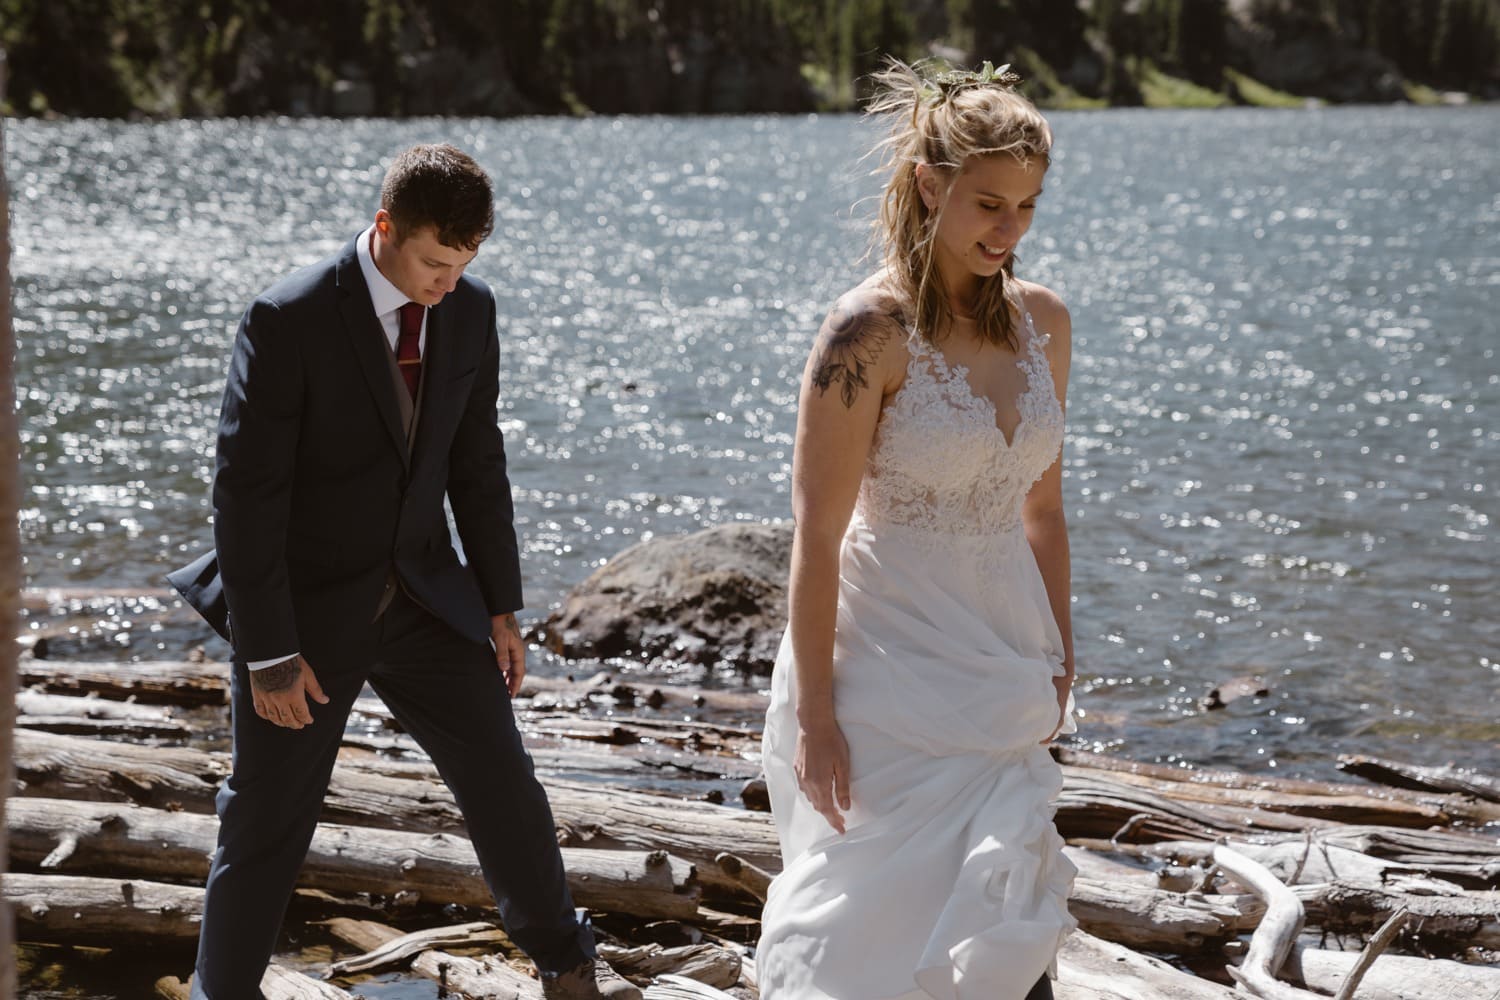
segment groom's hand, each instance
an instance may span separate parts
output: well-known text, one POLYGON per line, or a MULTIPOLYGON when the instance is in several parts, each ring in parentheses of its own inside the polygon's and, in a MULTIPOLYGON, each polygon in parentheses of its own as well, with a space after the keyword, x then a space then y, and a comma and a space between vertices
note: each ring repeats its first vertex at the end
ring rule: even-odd
POLYGON ((496 653, 497 664, 505 677, 508 691, 513 698, 518 696, 526 672, 525 657, 525 644, 514 613, 492 616, 492 638, 496 653))
POLYGON ((299 655, 269 666, 249 671, 254 709, 258 716, 276 725, 298 730, 312 723, 313 719, 306 699, 309 695, 320 704, 327 704, 329 700, 320 687, 309 664, 299 655))

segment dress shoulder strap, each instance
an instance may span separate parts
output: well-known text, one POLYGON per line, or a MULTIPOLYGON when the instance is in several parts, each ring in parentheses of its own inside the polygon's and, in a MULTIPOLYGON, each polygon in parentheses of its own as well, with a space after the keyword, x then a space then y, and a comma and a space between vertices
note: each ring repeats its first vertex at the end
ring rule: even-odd
POLYGON ((931 355, 932 347, 924 336, 913 326, 908 326, 906 330, 907 334, 905 343, 910 356, 910 360, 925 359, 931 355))
POLYGON ((1023 307, 1021 311, 1024 321, 1023 325, 1024 333, 1023 341, 1020 345, 1020 354, 1028 354, 1034 351, 1043 351, 1050 339, 1050 335, 1039 330, 1036 326, 1031 313, 1023 307))

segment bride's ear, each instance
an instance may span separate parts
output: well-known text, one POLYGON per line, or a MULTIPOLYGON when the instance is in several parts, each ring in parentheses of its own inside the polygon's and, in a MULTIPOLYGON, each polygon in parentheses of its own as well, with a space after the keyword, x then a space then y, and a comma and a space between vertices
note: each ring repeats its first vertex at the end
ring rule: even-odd
POLYGON ((926 163, 918 163, 915 168, 915 178, 919 194, 929 212, 936 212, 941 202, 941 180, 939 172, 926 163))

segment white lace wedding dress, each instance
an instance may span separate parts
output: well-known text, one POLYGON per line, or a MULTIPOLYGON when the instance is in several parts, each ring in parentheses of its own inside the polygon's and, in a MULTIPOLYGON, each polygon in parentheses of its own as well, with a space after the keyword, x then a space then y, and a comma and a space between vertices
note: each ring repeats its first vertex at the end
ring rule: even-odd
POLYGON ((1061 940, 1074 925, 1065 904, 1075 869, 1062 855, 1049 801, 1061 790, 1061 771, 1042 744, 1059 719, 1053 676, 1062 674, 1062 642, 1038 567, 1021 528, 1021 507, 1028 490, 1058 456, 1064 419, 1040 335, 1028 314, 1024 319, 1017 362, 1027 377, 1013 441, 1007 442, 989 400, 973 395, 963 370, 914 336, 905 383, 883 411, 843 548, 834 655, 835 713, 851 750, 852 804, 845 835, 838 835, 799 792, 793 770, 796 736, 794 666, 787 637, 776 662, 764 741, 765 768, 785 864, 769 891, 757 964, 763 1000, 1019 1000, 1052 965, 1061 940))

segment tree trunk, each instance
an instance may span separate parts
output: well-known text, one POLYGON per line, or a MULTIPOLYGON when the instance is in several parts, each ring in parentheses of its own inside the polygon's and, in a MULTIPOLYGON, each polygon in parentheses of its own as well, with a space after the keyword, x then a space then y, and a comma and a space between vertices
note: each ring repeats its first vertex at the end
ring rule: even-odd
MULTIPOLYGON (((18 522, 20 498, 19 435, 17 424, 14 367, 16 354, 11 315, 11 300, 8 190, 4 174, 5 151, 3 115, 0 115, 0 762, 0 819, 4 818, 12 779, 11 764, 18 647, 13 638, 19 632, 19 604, 22 584, 18 522)), ((11 998, 16 992, 16 977, 13 916, 9 907, 0 906, 0 997, 11 998)), ((0 108, 5 102, 7 68, 5 51, 0 47, 0 108)), ((4 834, 0 831, 0 872, 8 870, 9 862, 4 834)))
MULTIPOLYGON (((213 817, 128 806, 27 798, 13 800, 8 823, 15 858, 22 863, 83 873, 129 873, 198 881, 205 877, 216 842, 217 822, 213 817)), ((494 906, 468 840, 453 834, 419 834, 322 824, 316 832, 299 880, 300 885, 336 892, 416 893, 425 903, 450 903, 485 908, 494 906)), ((697 912, 698 889, 691 864, 663 853, 563 849, 571 893, 580 906, 646 918, 691 919, 697 912)))

